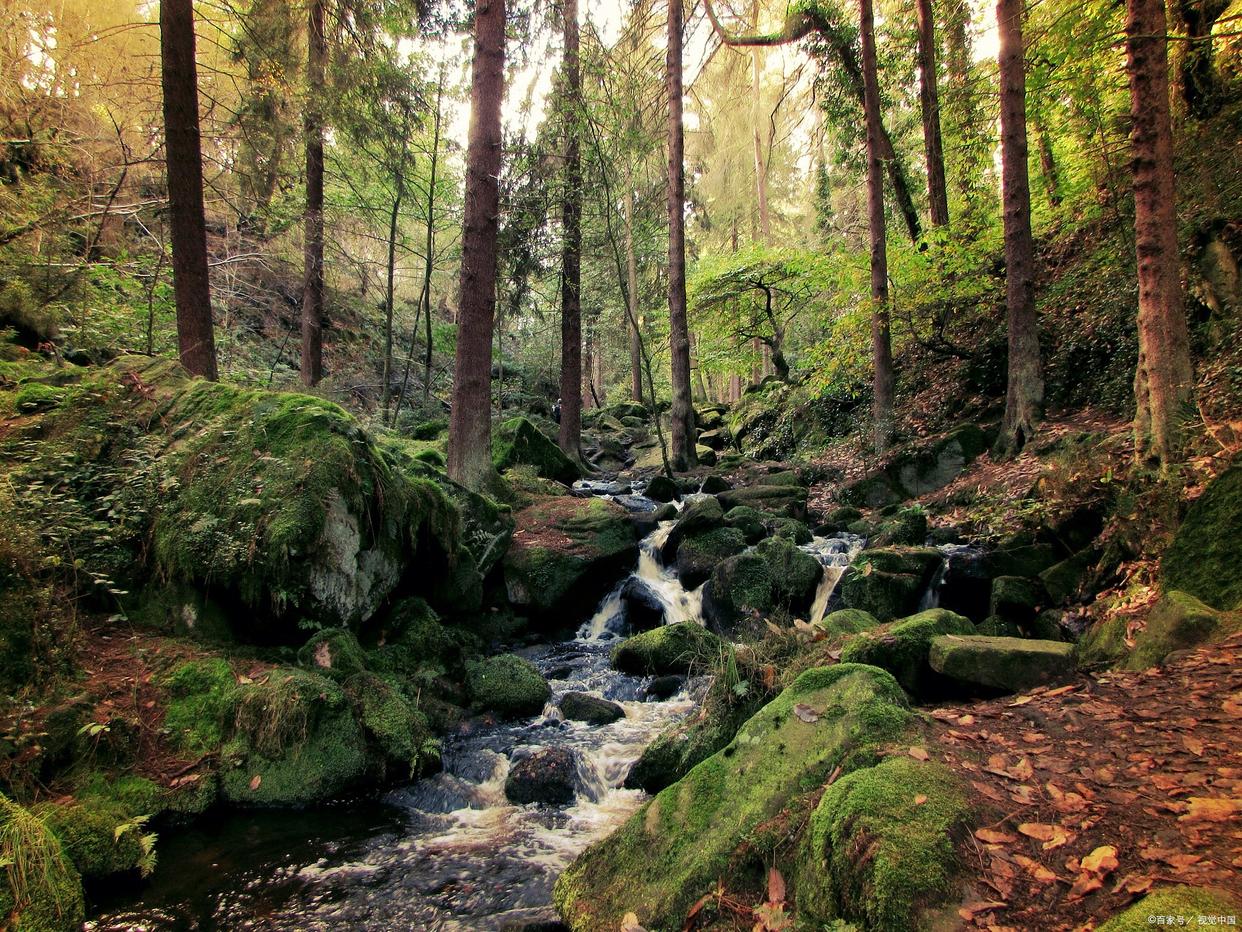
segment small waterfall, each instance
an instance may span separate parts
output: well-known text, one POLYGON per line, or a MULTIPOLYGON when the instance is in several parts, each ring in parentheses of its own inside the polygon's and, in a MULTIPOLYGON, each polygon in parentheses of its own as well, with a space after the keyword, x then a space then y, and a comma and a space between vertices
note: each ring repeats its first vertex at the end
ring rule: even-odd
POLYGON ((862 549, 866 540, 860 536, 843 532, 830 537, 816 537, 808 544, 802 545, 801 549, 816 557, 823 567, 823 575, 816 592, 808 618, 809 623, 816 624, 822 620, 840 581, 852 561, 862 549))

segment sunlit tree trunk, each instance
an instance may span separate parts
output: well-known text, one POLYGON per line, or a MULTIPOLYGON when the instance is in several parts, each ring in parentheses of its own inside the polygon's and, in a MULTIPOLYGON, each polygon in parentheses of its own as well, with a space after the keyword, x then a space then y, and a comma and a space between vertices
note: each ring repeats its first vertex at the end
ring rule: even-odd
POLYGON ((1031 227, 1025 94, 1025 68, 1022 29, 1024 0, 997 0, 1001 94, 1001 143, 1008 341, 1008 385, 1005 414, 995 451, 1001 457, 1016 455, 1032 437, 1042 415, 1044 388, 1034 293, 1034 247, 1031 227))
POLYGON ((561 449, 571 457, 579 456, 580 446, 582 396, 581 271, 581 209, 582 187, 579 133, 581 82, 579 63, 579 36, 577 0, 563 0, 564 52, 563 71, 566 90, 566 122, 564 189, 562 207, 562 295, 561 336, 561 413, 558 438, 561 449))
POLYGON ((930 216, 933 226, 946 226, 949 222, 949 217, 937 81, 935 26, 931 0, 916 0, 918 33, 918 50, 920 74, 920 97, 929 193, 930 216))
MULTIPOLYGON (((759 229, 762 242, 766 245, 771 244, 771 229, 768 198, 768 175, 766 153, 766 137, 762 101, 762 73, 763 69, 762 50, 757 47, 751 49, 752 69, 752 115, 754 168, 756 181, 756 191, 759 216, 759 229)), ((752 6, 752 17, 757 30, 760 9, 757 1, 752 6)))
POLYGON ((643 400, 642 373, 642 356, 641 335, 639 331, 638 285, 637 261, 634 247, 633 228, 633 214, 634 210, 632 182, 628 177, 624 199, 624 211, 627 289, 626 299, 628 307, 627 322, 628 326, 631 372, 631 399, 641 404, 643 400))
POLYGON ((885 216, 883 197, 883 169, 881 161, 880 108, 872 0, 860 0, 860 31, 866 127, 867 173, 867 196, 870 237, 870 258, 872 313, 871 323, 873 366, 873 401, 874 445, 877 453, 882 452, 890 445, 893 431, 893 408, 894 378, 889 321, 885 216))
POLYGON ((668 293, 669 297, 672 405, 671 413, 671 458, 673 469, 681 471, 697 466, 694 418, 691 390, 685 271, 684 205, 684 138, 682 93, 682 0, 670 0, 668 15, 668 40, 666 60, 666 84, 669 106, 668 139, 668 193, 669 243, 668 293))
POLYGON ((1131 100, 1136 247, 1139 294, 1138 320, 1139 358, 1135 382, 1136 405, 1135 434, 1137 455, 1165 469, 1181 457, 1184 438, 1184 422, 1191 410, 1194 386, 1187 325, 1181 297, 1167 61, 1166 18, 1163 0, 1127 0, 1126 44, 1131 100))
POLYGON ((479 0, 475 8, 470 122, 467 153, 456 358, 447 464, 450 477, 476 492, 486 485, 492 473, 490 384, 493 328, 496 304, 499 180, 502 158, 501 106, 504 88, 505 0, 479 0))
POLYGON ((327 55, 325 29, 325 0, 311 0, 308 17, 308 67, 307 74, 308 94, 305 119, 306 155, 306 200, 304 220, 304 272, 301 317, 302 342, 301 347, 301 376, 306 386, 316 386, 322 378, 322 331, 324 304, 324 271, 323 264, 324 242, 324 129, 322 111, 327 55))
POLYGON ((160 9, 162 84, 176 316, 180 362, 191 374, 215 380, 217 371, 208 269, 202 176, 202 165, 192 0, 161 0, 160 9))

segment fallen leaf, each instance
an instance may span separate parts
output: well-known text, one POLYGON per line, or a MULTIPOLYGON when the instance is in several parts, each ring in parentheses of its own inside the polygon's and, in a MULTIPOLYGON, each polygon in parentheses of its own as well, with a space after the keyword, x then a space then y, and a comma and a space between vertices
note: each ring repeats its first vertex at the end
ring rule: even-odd
POLYGON ((925 794, 919 794, 915 796, 913 801, 916 806, 922 805, 927 802, 928 798, 925 794))
POLYGON ((262 783, 262 778, 260 774, 255 774, 249 782, 249 787, 251 791, 257 791, 262 783))
POLYGON ((976 914, 988 912, 1008 907, 1006 903, 997 901, 986 901, 980 902, 969 903, 959 908, 958 913, 961 918, 968 922, 973 921, 976 914))
POLYGON ((1119 863, 1116 848, 1112 846, 1099 846, 1081 860, 1081 869, 1103 875, 1111 872, 1117 868, 1119 863))
POLYGON ((993 844, 1003 844, 1012 843, 1017 840, 1016 836, 1011 835, 1007 833, 986 828, 982 828, 975 831, 975 836, 986 843, 993 844))
POLYGON ((780 904, 784 902, 786 897, 786 887, 782 874, 774 867, 769 869, 768 878, 768 902, 775 904, 780 904))
POLYGON ((1180 822, 1226 822, 1242 811, 1242 799, 1199 797, 1189 797, 1188 802, 1188 811, 1178 818, 1180 822))
POLYGON ((929 754, 923 747, 911 746, 908 752, 910 757, 920 761, 929 761, 929 754))
POLYGON ((1070 889, 1067 901, 1077 900, 1089 893, 1099 889, 1103 886, 1103 881, 1099 875, 1083 872, 1078 875, 1070 889))
POLYGON ((1029 871, 1037 880, 1043 883, 1051 883, 1057 880, 1056 874, 1036 860, 1022 855, 1014 855, 1014 860, 1029 871))
POLYGON ((1040 823, 1023 823, 1018 826, 1019 832, 1044 843, 1043 850, 1051 850, 1064 845, 1069 842, 1069 833, 1059 826, 1040 823))
POLYGON ((1182 742, 1187 749, 1196 756, 1202 756, 1204 752, 1204 746, 1202 742, 1192 736, 1186 735, 1182 735, 1182 742))
POLYGON ((793 710, 795 716, 805 723, 813 723, 819 720, 819 713, 811 707, 803 703, 798 703, 793 710))

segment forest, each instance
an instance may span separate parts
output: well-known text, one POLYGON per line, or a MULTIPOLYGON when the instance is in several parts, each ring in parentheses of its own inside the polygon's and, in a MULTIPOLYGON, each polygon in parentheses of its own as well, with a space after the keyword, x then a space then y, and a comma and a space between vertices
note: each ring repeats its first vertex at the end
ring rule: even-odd
POLYGON ((1242 0, 0 0, 0 931, 425 929, 429 932, 1027 932, 1237 926, 1242 900, 1242 0))

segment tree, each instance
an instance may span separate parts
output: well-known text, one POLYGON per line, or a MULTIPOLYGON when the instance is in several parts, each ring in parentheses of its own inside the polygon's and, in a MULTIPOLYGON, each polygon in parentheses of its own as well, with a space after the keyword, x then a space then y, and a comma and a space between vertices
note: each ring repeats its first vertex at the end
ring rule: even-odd
POLYGON ((564 185, 562 201, 562 258, 561 373, 560 386, 561 408, 558 439, 561 449, 572 458, 580 455, 582 396, 581 254, 582 176, 580 154, 580 131, 582 90, 579 57, 579 33, 577 0, 563 0, 565 109, 565 148, 564 185))
POLYGON ((626 260, 626 274, 627 288, 624 296, 626 303, 626 317, 629 340, 631 371, 631 399, 641 404, 643 400, 642 375, 642 346, 639 326, 637 258, 634 243, 634 201, 631 181, 627 177, 627 182, 623 202, 623 214, 626 260))
POLYGON ((325 0, 310 0, 308 17, 307 99, 304 120, 306 176, 306 200, 304 218, 304 271, 301 316, 301 378, 306 386, 316 386, 322 378, 322 329, 324 305, 324 269, 323 262, 324 240, 324 124, 322 111, 327 57, 325 26, 325 0))
POLYGON ((889 319, 887 255, 881 150, 880 100, 877 75, 873 9, 871 0, 860 0, 860 34, 866 127, 868 224, 870 237, 871 331, 873 366, 873 401, 874 445, 877 453, 883 452, 889 445, 892 439, 894 378, 889 319))
POLYGON ((668 19, 668 43, 666 57, 666 85, 669 108, 668 123, 668 203, 669 237, 668 298, 669 306, 672 396, 671 423, 671 456, 674 470, 686 470, 697 465, 695 428, 692 398, 686 292, 684 211, 685 207, 684 158, 684 137, 682 97, 682 0, 669 0, 668 19))
POLYGON ((449 477, 476 492, 486 485, 493 471, 491 456, 491 369, 493 328, 496 304, 499 180, 502 158, 501 107, 504 89, 505 27, 505 0, 479 0, 475 7, 470 121, 467 150, 456 359, 447 463, 449 477))
POLYGON ((916 0, 920 81, 920 98, 928 181, 930 217, 933 226, 946 226, 949 222, 949 216, 937 81, 935 26, 931 0, 916 0))
POLYGON ((161 0, 160 21, 163 108, 178 341, 180 360, 190 373, 215 381, 217 373, 207 255, 202 173, 202 163, 192 0, 161 0))
POLYGON ((997 456, 1015 456, 1032 437, 1042 414, 1044 387, 1034 296, 1034 249, 1031 225, 1025 95, 1025 67, 1022 28, 1024 0, 998 0, 999 65, 1001 88, 1001 144, 1008 342, 1008 383, 1005 414, 995 450, 997 456))
POLYGON ((1135 421, 1136 455, 1165 469, 1177 460, 1183 443, 1182 419, 1193 402, 1193 382, 1188 333, 1180 288, 1168 75, 1165 8, 1163 0, 1128 0, 1126 28, 1127 67, 1131 94, 1136 247, 1139 294, 1138 320, 1139 358, 1135 381, 1137 407, 1135 421))

